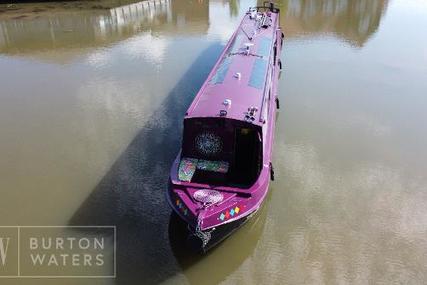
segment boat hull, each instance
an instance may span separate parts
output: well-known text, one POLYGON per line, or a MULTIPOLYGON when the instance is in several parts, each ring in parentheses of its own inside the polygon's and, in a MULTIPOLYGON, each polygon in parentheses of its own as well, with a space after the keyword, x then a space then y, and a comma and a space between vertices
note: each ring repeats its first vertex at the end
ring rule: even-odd
POLYGON ((185 246, 189 249, 196 253, 204 254, 218 245, 243 226, 249 220, 255 215, 257 211, 249 215, 242 218, 226 224, 221 225, 215 228, 206 231, 202 231, 204 235, 208 232, 210 237, 207 243, 204 243, 203 239, 197 234, 196 230, 187 224, 180 216, 180 214, 173 210, 172 214, 171 221, 174 225, 172 234, 176 235, 180 235, 182 237, 181 242, 182 242, 181 246, 185 246))

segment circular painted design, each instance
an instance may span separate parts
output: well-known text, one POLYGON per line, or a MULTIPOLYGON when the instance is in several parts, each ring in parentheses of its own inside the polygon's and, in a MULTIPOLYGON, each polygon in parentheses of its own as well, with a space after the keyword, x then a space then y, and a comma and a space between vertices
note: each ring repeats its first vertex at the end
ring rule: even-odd
POLYGON ((215 155, 221 152, 222 150, 222 142, 221 138, 217 135, 211 132, 204 132, 196 136, 195 141, 196 150, 201 154, 206 156, 210 156, 215 155))
POLYGON ((195 191, 193 195, 194 199, 200 202, 205 203, 214 204, 222 201, 223 199, 224 198, 222 193, 218 191, 214 190, 206 189, 201 189, 199 190, 195 191))

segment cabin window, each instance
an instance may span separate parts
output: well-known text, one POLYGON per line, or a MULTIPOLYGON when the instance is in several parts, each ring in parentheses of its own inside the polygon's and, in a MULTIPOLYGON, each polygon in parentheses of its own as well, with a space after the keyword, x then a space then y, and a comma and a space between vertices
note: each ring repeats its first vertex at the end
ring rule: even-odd
POLYGON ((259 174, 261 163, 261 141, 258 129, 254 128, 254 125, 239 121, 217 118, 198 118, 196 119, 187 119, 184 123, 184 135, 182 149, 182 155, 178 171, 178 178, 182 181, 216 185, 232 186, 246 188, 253 184, 259 174))
POLYGON ((277 50, 277 48, 276 43, 273 48, 274 53, 274 57, 273 61, 276 62, 277 50))

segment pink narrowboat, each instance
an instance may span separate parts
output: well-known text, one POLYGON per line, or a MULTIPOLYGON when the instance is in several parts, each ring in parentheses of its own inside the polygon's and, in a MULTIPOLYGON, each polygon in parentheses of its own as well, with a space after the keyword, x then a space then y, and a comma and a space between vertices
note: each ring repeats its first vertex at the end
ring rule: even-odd
POLYGON ((199 250, 204 252, 221 241, 239 227, 259 209, 268 191, 270 179, 275 179, 272 164, 272 149, 274 137, 275 119, 276 110, 279 106, 277 88, 281 65, 280 57, 283 41, 283 34, 279 25, 279 10, 271 3, 264 3, 265 6, 250 8, 243 18, 239 26, 227 44, 219 59, 185 114, 182 148, 171 168, 169 188, 167 192, 167 198, 171 207, 188 226, 189 232, 188 241, 199 250))

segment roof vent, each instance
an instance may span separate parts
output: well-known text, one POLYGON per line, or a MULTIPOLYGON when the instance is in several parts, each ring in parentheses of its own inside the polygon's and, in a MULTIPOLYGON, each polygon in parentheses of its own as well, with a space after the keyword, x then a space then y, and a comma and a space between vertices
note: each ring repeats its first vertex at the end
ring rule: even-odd
POLYGON ((227 107, 231 106, 232 101, 230 99, 226 99, 223 101, 223 105, 227 107))
POLYGON ((225 110, 220 110, 220 115, 219 113, 220 117, 225 117, 227 115, 227 111, 225 110))
POLYGON ((246 55, 249 55, 250 53, 250 47, 254 45, 253 43, 246 43, 244 44, 246 48, 245 47, 245 51, 246 55))

